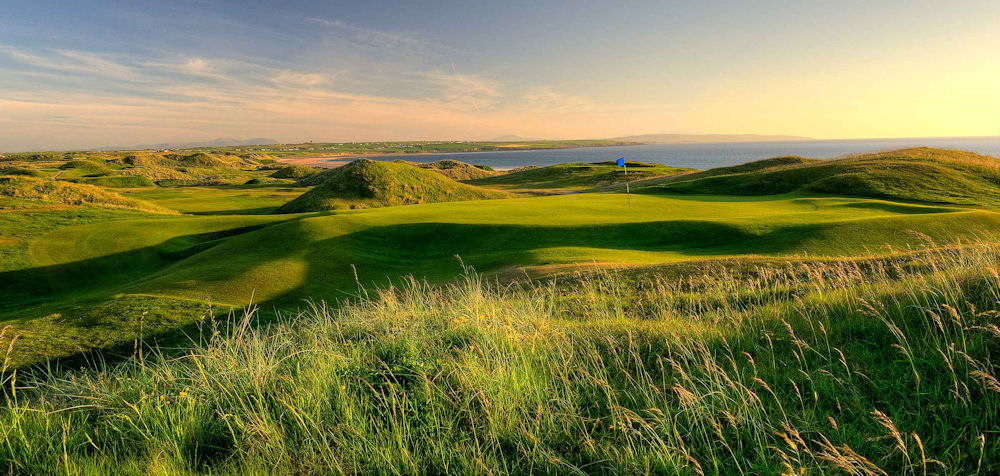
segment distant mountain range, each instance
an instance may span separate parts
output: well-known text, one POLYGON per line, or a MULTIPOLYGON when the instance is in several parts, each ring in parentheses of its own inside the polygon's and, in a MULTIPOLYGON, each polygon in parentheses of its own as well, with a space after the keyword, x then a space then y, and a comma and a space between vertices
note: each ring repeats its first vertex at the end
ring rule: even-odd
POLYGON ((126 146, 107 146, 93 149, 99 151, 132 150, 161 149, 181 149, 204 148, 258 145, 278 144, 280 142, 274 139, 264 138, 237 139, 231 138, 219 138, 213 140, 201 142, 175 143, 164 143, 126 146))
POLYGON ((784 135, 733 134, 643 134, 611 138, 615 140, 656 144, 714 143, 760 142, 798 141, 812 139, 807 137, 784 135))

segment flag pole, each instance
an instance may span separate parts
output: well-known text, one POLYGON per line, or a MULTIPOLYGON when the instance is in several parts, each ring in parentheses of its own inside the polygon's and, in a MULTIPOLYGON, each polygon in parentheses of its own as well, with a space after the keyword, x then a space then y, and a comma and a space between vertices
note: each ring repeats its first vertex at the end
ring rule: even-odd
POLYGON ((627 162, 625 162, 624 165, 624 169, 626 182, 627 200, 627 208, 630 209, 630 195, 629 182, 627 176, 627 162))

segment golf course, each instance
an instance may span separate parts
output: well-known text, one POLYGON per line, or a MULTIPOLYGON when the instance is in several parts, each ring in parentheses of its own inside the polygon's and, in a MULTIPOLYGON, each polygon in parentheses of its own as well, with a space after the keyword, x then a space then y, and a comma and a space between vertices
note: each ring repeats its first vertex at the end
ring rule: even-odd
POLYGON ((1000 384, 997 379, 1000 203, 1000 159, 961 151, 915 148, 824 159, 777 157, 707 171, 628 161, 628 177, 613 161, 503 170, 446 160, 432 163, 361 159, 327 170, 297 163, 298 150, 284 158, 232 148, 214 150, 8 154, 0 165, 0 341, 6 402, 0 416, 0 457, 17 474, 63 467, 128 474, 237 474, 278 464, 283 473, 361 473, 732 474, 843 472, 854 474, 987 474, 1000 469, 1000 384))

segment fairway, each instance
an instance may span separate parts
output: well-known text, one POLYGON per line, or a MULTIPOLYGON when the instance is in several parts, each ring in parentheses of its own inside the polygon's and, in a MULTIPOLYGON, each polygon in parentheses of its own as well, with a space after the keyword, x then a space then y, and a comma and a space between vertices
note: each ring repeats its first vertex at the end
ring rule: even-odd
POLYGON ((0 475, 63 476, 449 475, 644 476, 881 476, 1000 475, 1000 87, 1000 2, 529 2, 173 1, 0 1, 0 475))
POLYGON ((442 283, 461 273, 460 259, 481 272, 538 267, 558 269, 595 262, 621 266, 667 263, 682 260, 744 255, 784 256, 789 255, 840 256, 919 245, 922 239, 906 232, 912 230, 943 240, 985 233, 1000 220, 1000 215, 988 211, 849 198, 794 196, 741 197, 656 195, 634 195, 629 209, 623 194, 578 194, 561 196, 431 204, 311 215, 211 218, 177 217, 89 224, 55 230, 31 246, 37 266, 70 266, 82 274, 103 269, 125 256, 149 256, 129 264, 129 273, 111 273, 126 278, 110 284, 107 291, 169 296, 240 305, 254 292, 257 300, 292 306, 304 299, 336 299, 357 288, 354 272, 364 284, 388 283, 408 273, 442 283))
POLYGON ((303 193, 305 188, 287 184, 268 184, 262 185, 184 187, 143 188, 119 191, 121 195, 148 201, 183 213, 207 215, 240 214, 260 214, 269 213, 303 193))

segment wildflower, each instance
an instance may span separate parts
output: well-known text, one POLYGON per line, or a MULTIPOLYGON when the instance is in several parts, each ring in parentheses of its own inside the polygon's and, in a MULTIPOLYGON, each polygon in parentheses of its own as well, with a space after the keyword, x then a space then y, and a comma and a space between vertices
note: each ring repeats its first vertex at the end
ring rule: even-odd
POLYGON ((346 386, 345 385, 341 385, 340 387, 341 391, 345 391, 346 390, 346 386))

